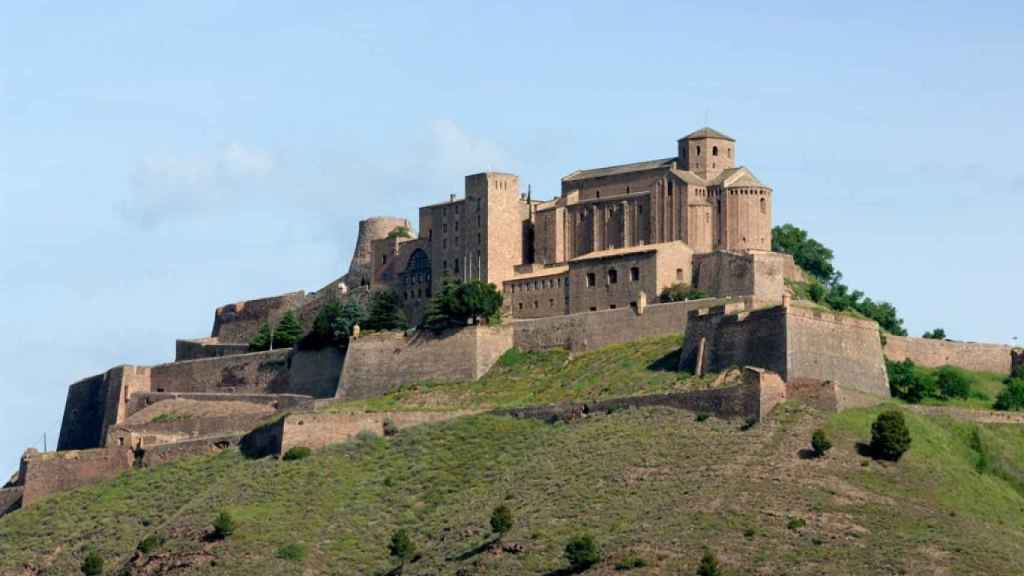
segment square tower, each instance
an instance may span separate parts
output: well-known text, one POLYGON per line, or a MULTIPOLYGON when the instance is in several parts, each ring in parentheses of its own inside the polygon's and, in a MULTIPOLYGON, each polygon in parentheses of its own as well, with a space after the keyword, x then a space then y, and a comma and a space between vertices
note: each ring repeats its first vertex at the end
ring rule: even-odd
POLYGON ((708 127, 704 127, 678 140, 678 165, 684 170, 692 171, 702 178, 707 179, 713 178, 725 170, 735 167, 735 139, 708 127))

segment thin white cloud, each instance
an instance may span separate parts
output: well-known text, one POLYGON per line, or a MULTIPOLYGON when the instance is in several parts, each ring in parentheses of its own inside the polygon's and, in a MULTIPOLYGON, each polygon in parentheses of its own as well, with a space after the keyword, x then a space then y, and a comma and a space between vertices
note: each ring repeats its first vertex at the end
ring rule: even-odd
POLYGON ((431 138, 438 176, 444 178, 461 177, 469 174, 492 170, 499 171, 508 169, 509 157, 500 145, 491 140, 470 134, 455 122, 448 119, 442 119, 434 122, 431 128, 431 138))

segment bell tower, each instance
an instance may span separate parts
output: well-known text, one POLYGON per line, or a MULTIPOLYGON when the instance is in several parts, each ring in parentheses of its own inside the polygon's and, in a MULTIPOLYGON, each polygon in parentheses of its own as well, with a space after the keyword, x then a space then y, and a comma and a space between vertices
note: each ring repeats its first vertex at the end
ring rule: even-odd
POLYGON ((728 136, 709 127, 705 127, 690 134, 678 140, 678 164, 682 169, 691 171, 705 179, 712 179, 724 170, 735 167, 735 140, 728 136))

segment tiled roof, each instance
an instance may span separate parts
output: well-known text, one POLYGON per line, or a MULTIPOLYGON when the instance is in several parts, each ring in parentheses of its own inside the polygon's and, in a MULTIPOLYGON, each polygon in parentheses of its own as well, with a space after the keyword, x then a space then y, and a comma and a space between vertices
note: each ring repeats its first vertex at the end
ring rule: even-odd
POLYGON ((570 262, 575 262, 584 261, 635 254, 639 254, 657 251, 668 248, 688 248, 686 244, 680 241, 669 242, 628 247, 592 252, 572 259, 570 262))
POLYGON ((563 181, 573 181, 605 176, 624 174, 648 170, 661 169, 670 167, 677 158, 673 157, 664 159, 647 161, 585 170, 577 170, 562 178, 563 181))
POLYGON ((713 138, 734 141, 736 140, 731 137, 709 127, 704 127, 687 135, 679 140, 692 139, 713 138))
POLYGON ((749 169, 743 166, 725 170, 709 182, 709 185, 720 186, 727 188, 738 187, 767 187, 755 177, 749 169))
POLYGON ((504 281, 505 282, 512 282, 522 280, 545 277, 560 275, 568 272, 568 265, 562 265, 560 266, 555 266, 542 268, 528 273, 518 274, 504 281))

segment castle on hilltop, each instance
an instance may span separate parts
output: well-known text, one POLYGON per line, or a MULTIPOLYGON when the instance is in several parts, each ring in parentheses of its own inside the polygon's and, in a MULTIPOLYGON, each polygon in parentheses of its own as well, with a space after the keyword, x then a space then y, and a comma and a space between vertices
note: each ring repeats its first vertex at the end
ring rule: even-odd
MULTIPOLYGON (((314 292, 299 291, 217 307, 210 337, 177 340, 174 361, 151 366, 122 365, 78 381, 69 386, 56 453, 25 452, 16 476, 0 489, 0 516, 55 493, 117 476, 125 471, 240 446, 250 455, 282 455, 291 447, 321 448, 367 431, 375 433, 465 415, 463 411, 381 412, 324 409, 324 402, 372 399, 413 384, 476 382, 508 351, 535 352, 560 348, 573 355, 658 336, 682 336, 677 368, 696 375, 719 374, 715 385, 701 390, 603 400, 592 405, 563 407, 573 413, 655 404, 757 421, 783 400, 799 400, 829 411, 876 402, 890 397, 885 358, 1004 374, 1024 366, 1024 352, 1004 346, 889 336, 882 338, 878 323, 794 300, 793 283, 807 280, 790 255, 771 252, 772 190, 736 161, 736 141, 707 127, 681 138, 673 158, 576 171, 562 178, 560 197, 543 202, 523 194, 516 175, 490 172, 466 176, 464 197, 419 208, 418 232, 405 218, 381 217, 360 221, 356 246, 347 272, 314 292), (346 344, 251 351, 249 344, 264 325, 278 325, 290 313, 307 333, 327 303, 355 302, 365 306, 374 290, 392 290, 399 296, 411 325, 418 325, 431 298, 447 279, 493 283, 502 294, 504 323, 454 327, 438 335, 421 330, 353 332, 346 344), (705 296, 694 300, 659 302, 659 295, 674 285, 690 286, 705 296)), ((547 417, 552 411, 544 406, 510 410, 547 417)))
POLYGON ((416 238, 397 235, 371 240, 372 266, 351 283, 394 289, 404 300, 407 314, 414 322, 421 317, 427 301, 445 278, 485 281, 496 285, 505 295, 506 313, 513 318, 533 318, 636 306, 643 300, 653 301, 663 289, 675 283, 708 287, 721 285, 714 271, 700 269, 712 253, 771 254, 772 189, 758 180, 748 168, 735 166, 736 140, 708 127, 678 139, 676 157, 572 172, 561 179, 561 196, 549 201, 537 201, 522 192, 516 175, 492 172, 466 176, 464 197, 419 208, 419 233, 416 238))

